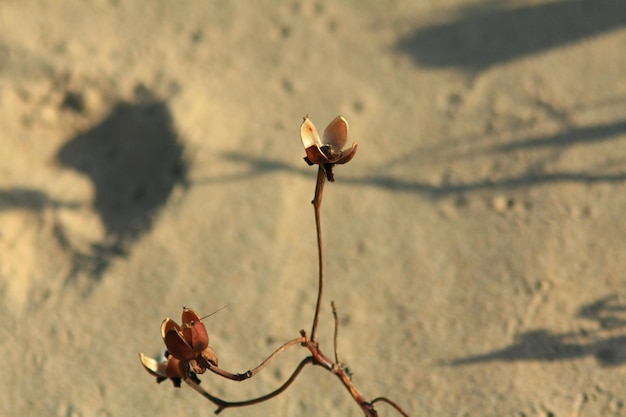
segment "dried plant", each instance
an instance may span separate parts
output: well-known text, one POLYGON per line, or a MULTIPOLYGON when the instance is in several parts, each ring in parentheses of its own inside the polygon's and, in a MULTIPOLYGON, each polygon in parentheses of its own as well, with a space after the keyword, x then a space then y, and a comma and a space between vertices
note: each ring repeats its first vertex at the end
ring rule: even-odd
POLYGON ((335 304, 331 302, 334 319, 334 354, 331 359, 321 351, 317 336, 324 284, 324 258, 320 217, 323 192, 326 179, 332 182, 335 180, 333 170, 334 165, 348 163, 354 156, 357 149, 357 143, 344 150, 348 135, 348 125, 345 119, 339 115, 326 127, 321 140, 314 125, 306 116, 301 126, 301 139, 306 151, 305 162, 310 165, 318 165, 318 171, 315 192, 312 202, 314 209, 317 238, 318 260, 319 269, 317 298, 310 335, 300 329, 300 336, 285 343, 277 349, 257 367, 242 373, 231 373, 219 367, 217 355, 209 344, 209 338, 204 324, 196 312, 188 308, 183 308, 181 326, 169 318, 164 320, 161 326, 161 334, 166 347, 164 354, 158 358, 150 358, 140 352, 140 360, 146 370, 160 382, 168 379, 172 381, 175 387, 179 387, 183 381, 207 399, 217 406, 216 415, 227 408, 253 405, 274 398, 286 390, 298 376, 305 366, 310 364, 320 366, 333 374, 339 379, 366 416, 373 417, 378 415, 374 405, 385 402, 403 416, 409 416, 398 404, 385 397, 377 397, 369 401, 353 385, 350 372, 338 359, 337 348, 338 319, 335 304), (244 401, 230 402, 214 396, 200 386, 199 376, 208 370, 222 377, 236 381, 249 379, 267 367, 276 357, 289 348, 299 344, 311 353, 303 359, 285 382, 277 389, 262 396, 244 401))

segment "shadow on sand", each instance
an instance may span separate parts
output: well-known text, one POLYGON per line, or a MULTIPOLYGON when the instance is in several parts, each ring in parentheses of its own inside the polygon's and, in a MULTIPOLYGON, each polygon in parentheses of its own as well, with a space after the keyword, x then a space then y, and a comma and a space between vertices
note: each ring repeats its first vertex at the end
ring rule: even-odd
POLYGON ((492 10, 485 12, 468 13, 456 20, 419 29, 399 42, 397 46, 398 50, 411 56, 417 65, 428 67, 454 67, 470 71, 479 71, 488 67, 569 44, 622 27, 626 24, 626 2, 611 0, 567 0, 517 8, 492 10))

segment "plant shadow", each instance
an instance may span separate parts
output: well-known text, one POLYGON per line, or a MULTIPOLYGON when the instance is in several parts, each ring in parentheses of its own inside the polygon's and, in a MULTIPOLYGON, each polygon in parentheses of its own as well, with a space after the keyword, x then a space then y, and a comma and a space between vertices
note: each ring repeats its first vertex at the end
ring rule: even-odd
POLYGON ((73 209, 78 208, 81 204, 77 202, 56 200, 52 198, 46 193, 40 190, 21 187, 11 187, 13 188, 0 189, 0 211, 17 210, 40 211, 47 207, 73 209))
POLYGON ((589 356, 594 357, 602 366, 618 366, 626 363, 626 335, 624 331, 626 327, 626 304, 618 299, 618 295, 609 295, 579 309, 578 317, 596 322, 596 329, 588 331, 582 330, 576 333, 554 333, 544 329, 529 331, 518 336, 512 345, 499 350, 452 360, 446 365, 455 366, 460 366, 499 361, 509 362, 518 361, 544 361, 548 362, 577 359, 589 356))
POLYGON ((68 140, 57 154, 58 161, 64 166, 85 175, 92 183, 95 191, 93 208, 101 219, 106 235, 102 241, 93 243, 89 254, 74 249, 62 226, 58 225, 56 232, 59 242, 74 255, 73 277, 79 272, 87 272, 92 278, 99 279, 109 266, 113 259, 126 256, 136 241, 153 227, 156 215, 165 204, 177 183, 187 187, 188 162, 185 158, 183 146, 176 132, 171 114, 166 103, 155 98, 151 92, 142 87, 138 87, 136 102, 119 102, 104 120, 95 127, 68 140))
POLYGON ((566 0, 509 9, 469 12, 459 19, 419 29, 398 42, 396 49, 411 56, 417 65, 428 67, 453 67, 471 71, 480 71, 492 66, 561 46, 566 45, 619 28, 626 25, 626 2, 610 0, 566 0))
MULTIPOLYGON (((551 184, 577 183, 586 185, 597 183, 621 183, 626 181, 626 172, 618 167, 610 169, 610 160, 600 168, 572 170, 541 169, 539 162, 533 162, 533 159, 541 160, 541 156, 530 159, 525 173, 507 177, 472 179, 461 182, 439 184, 425 181, 399 178, 387 173, 394 167, 405 165, 411 170, 420 168, 415 161, 425 154, 432 161, 435 157, 433 153, 444 153, 447 159, 492 154, 507 157, 508 153, 535 149, 550 152, 555 150, 560 152, 568 148, 579 146, 592 146, 602 142, 619 141, 626 132, 626 120, 611 123, 567 128, 558 134, 541 136, 523 137, 502 145, 492 146, 473 146, 465 151, 459 151, 460 147, 455 145, 450 149, 425 150, 419 149, 386 161, 379 167, 372 167, 371 174, 360 176, 339 176, 340 183, 369 186, 397 192, 415 192, 432 199, 451 197, 459 197, 472 192, 500 190, 510 190, 551 184)), ((244 169, 238 174, 216 177, 197 181, 193 183, 235 181, 260 175, 267 175, 282 172, 309 177, 311 173, 310 168, 303 163, 300 167, 275 159, 235 152, 226 152, 221 155, 223 159, 243 165, 244 169)), ((619 165, 624 161, 615 160, 612 165, 619 165)))

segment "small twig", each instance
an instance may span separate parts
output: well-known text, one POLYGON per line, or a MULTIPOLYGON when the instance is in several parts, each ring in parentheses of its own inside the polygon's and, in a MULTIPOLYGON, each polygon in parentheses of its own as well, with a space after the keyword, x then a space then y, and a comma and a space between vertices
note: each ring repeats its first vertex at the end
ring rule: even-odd
POLYGON ((323 166, 319 164, 315 193, 312 203, 314 207, 316 227, 318 248, 318 268, 319 272, 317 301, 314 316, 311 333, 311 341, 315 344, 317 344, 317 331, 320 311, 321 309, 322 297, 324 282, 324 263, 322 239, 321 224, 320 215, 324 184, 326 179, 326 174, 323 166))

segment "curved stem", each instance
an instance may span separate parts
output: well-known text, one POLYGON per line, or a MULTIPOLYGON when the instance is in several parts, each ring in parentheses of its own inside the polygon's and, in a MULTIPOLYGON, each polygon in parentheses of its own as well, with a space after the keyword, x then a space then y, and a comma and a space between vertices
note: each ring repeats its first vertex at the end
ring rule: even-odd
POLYGON ((394 402, 390 400, 385 397, 378 397, 371 401, 372 405, 377 402, 382 402, 386 403, 392 407, 399 413, 403 416, 406 417, 410 417, 408 413, 397 404, 394 402))
POLYGON ((280 394, 290 386, 305 366, 314 362, 313 356, 309 356, 302 360, 288 379, 277 389, 263 396, 248 400, 233 402, 226 401, 218 397, 213 396, 205 390, 196 382, 190 379, 186 379, 185 382, 189 385, 196 391, 213 403, 219 407, 215 411, 215 415, 227 408, 236 407, 240 407, 252 405, 268 400, 280 394))
POLYGON ((319 272, 318 285, 318 290, 316 306, 311 333, 311 341, 315 344, 317 344, 317 330, 322 300, 322 296, 324 283, 324 263, 322 239, 321 224, 320 216, 323 191, 326 177, 325 170, 323 166, 319 164, 315 193, 312 203, 314 207, 318 249, 318 268, 319 272))

